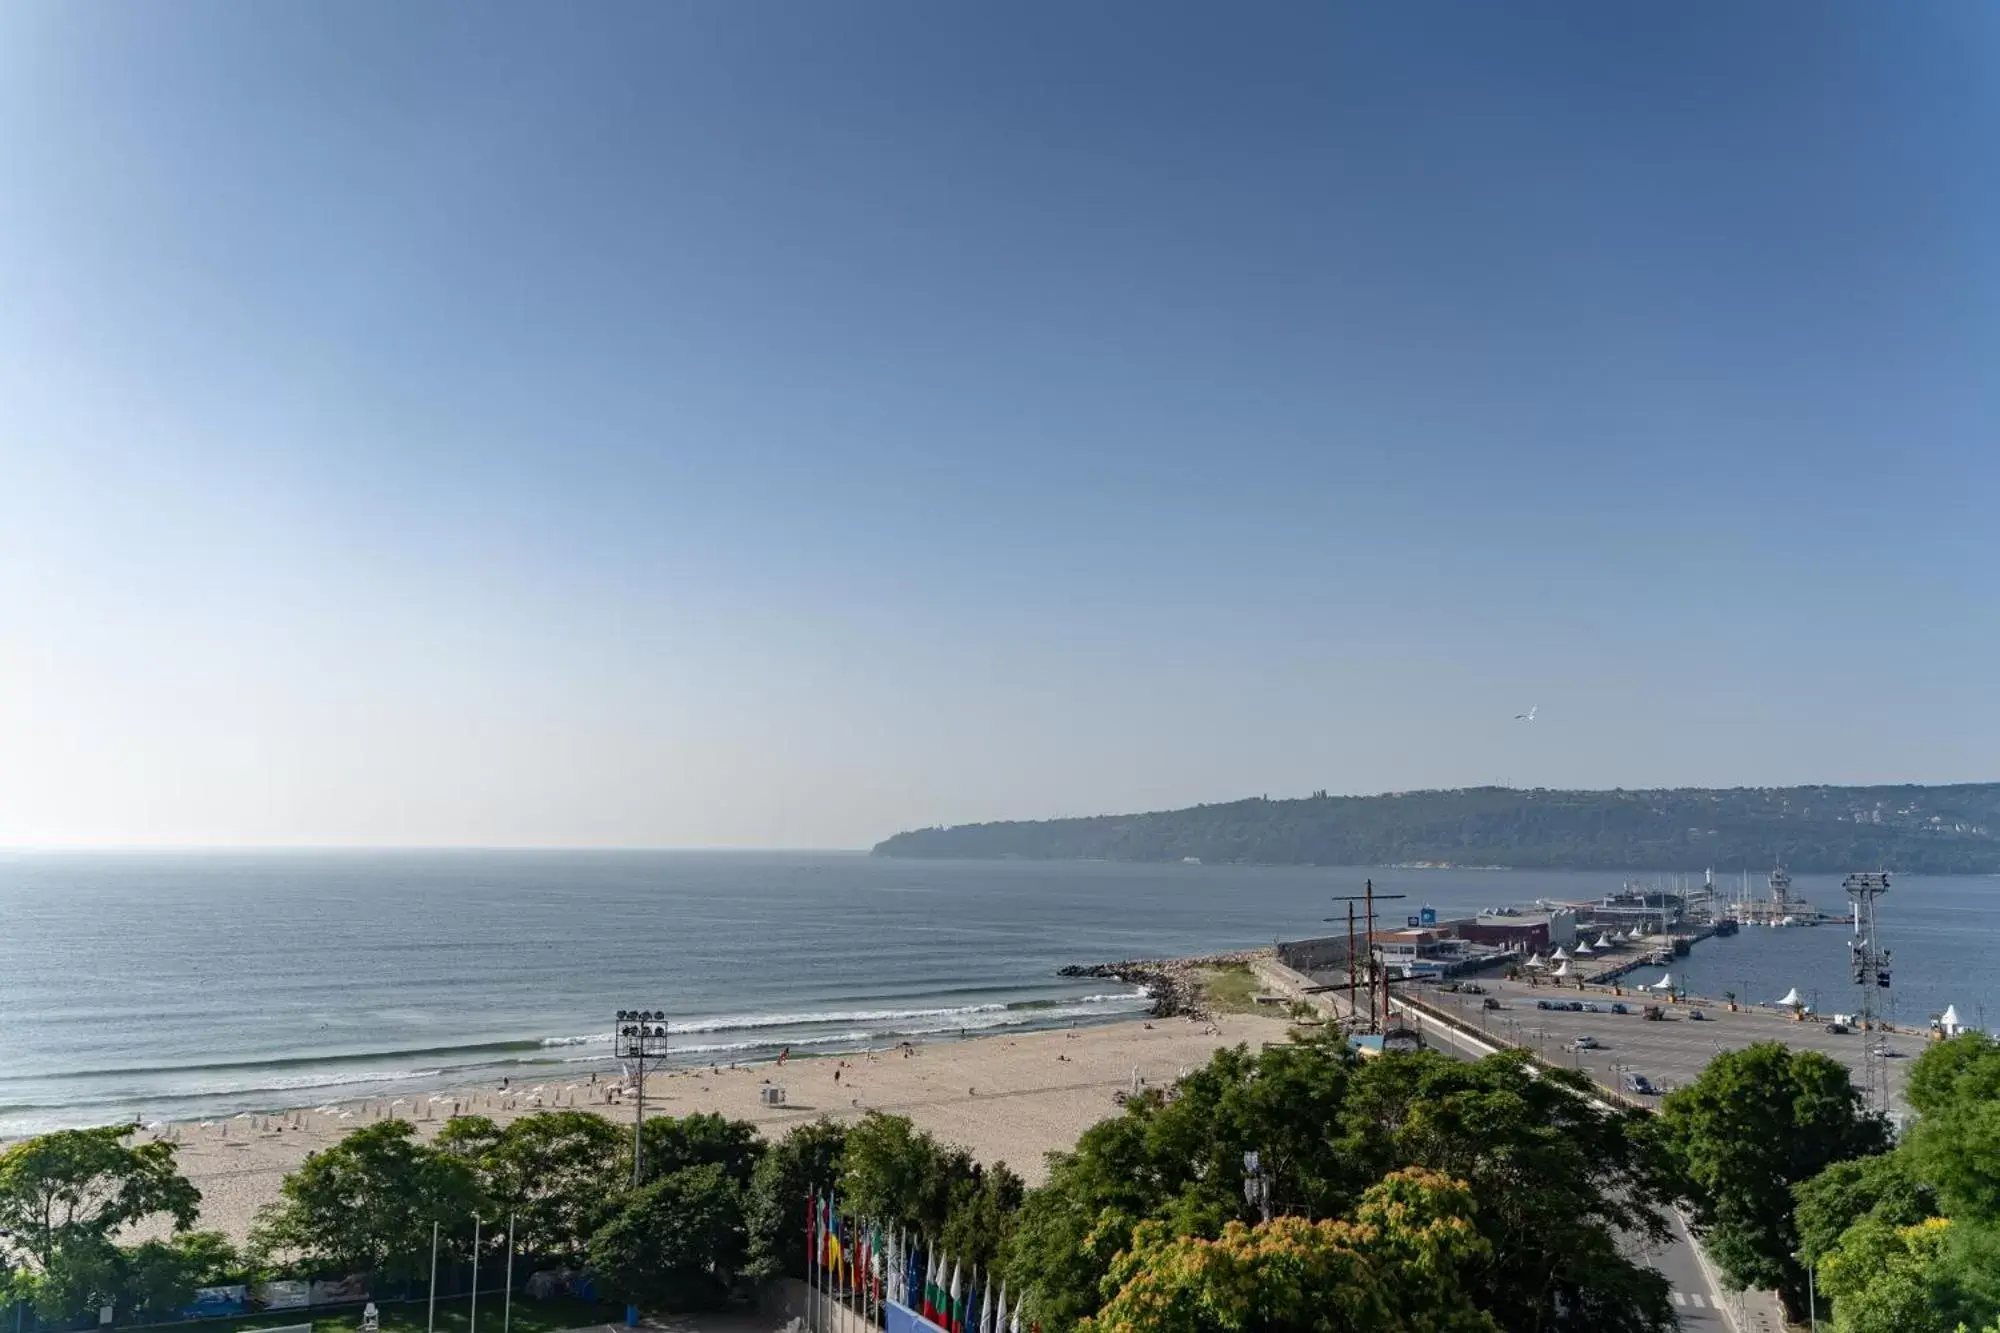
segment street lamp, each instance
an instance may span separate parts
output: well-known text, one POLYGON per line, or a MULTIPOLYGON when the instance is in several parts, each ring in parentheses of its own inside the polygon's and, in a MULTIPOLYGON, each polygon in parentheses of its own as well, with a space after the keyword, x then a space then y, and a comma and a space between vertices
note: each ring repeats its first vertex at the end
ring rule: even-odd
POLYGON ((642 1182, 642 1142, 645 1075, 648 1062, 663 1063, 668 1051, 668 1031, 664 1011, 636 1011, 622 1010, 617 1012, 614 1033, 614 1054, 619 1060, 632 1062, 635 1073, 635 1109, 633 1186, 637 1188, 642 1182))

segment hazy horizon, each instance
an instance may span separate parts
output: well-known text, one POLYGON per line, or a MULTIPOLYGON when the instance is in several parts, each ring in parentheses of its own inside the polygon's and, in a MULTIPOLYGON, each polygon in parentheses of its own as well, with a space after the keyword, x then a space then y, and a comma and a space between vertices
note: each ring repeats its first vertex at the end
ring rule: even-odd
POLYGON ((1226 10, 1183 3, 947 9, 901 0, 858 8, 608 5, 590 11, 190 4, 100 8, 30 0, 0 8, 0 822, 0 847, 861 849, 909 827, 1167 809, 1252 796, 1498 785, 1584 788, 1980 781, 2000 748, 1996 601, 2000 315, 2000 10, 1782 1, 1615 11, 1572 3, 1226 10))

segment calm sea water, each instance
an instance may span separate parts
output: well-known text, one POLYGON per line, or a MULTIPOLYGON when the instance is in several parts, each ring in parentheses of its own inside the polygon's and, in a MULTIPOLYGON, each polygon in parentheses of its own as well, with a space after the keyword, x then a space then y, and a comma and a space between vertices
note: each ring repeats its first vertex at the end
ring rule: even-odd
MULTIPOLYGON (((608 1029, 618 1007, 666 1009, 682 1062, 768 1059, 787 1046, 801 1053, 1129 1018, 1144 1001, 1117 983, 1057 979, 1061 964, 1214 951, 1327 932, 1332 895, 1358 891, 1371 874, 1394 914, 1428 902, 1447 912, 1544 897, 1592 898, 1619 886, 1605 874, 892 861, 840 854, 356 852, 0 854, 0 1135, 125 1119, 175 1119, 317 1103, 407 1089, 565 1079, 611 1065, 608 1029)), ((2000 879, 1901 879, 1885 904, 1883 935, 1897 954, 1896 1014, 1913 1019, 1955 1002, 1968 1021, 2000 1009, 2000 879)), ((1845 1009, 1845 930, 1754 931, 1701 945, 1680 971, 1700 990, 1772 999, 1792 985, 1845 1009)), ((1839 904, 1836 880, 1801 877, 1797 888, 1825 907, 1839 904)))

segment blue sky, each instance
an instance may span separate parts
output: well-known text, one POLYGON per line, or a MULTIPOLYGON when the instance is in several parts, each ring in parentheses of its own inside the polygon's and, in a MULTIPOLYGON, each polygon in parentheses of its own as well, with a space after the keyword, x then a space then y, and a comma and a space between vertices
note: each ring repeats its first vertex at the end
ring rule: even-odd
POLYGON ((10 5, 0 10, 0 842, 606 843, 854 847, 912 824, 1137 808, 1316 788, 1993 779, 2000 740, 1996 410, 2000 405, 2000 10, 1851 4, 942 5, 880 4, 10 5))

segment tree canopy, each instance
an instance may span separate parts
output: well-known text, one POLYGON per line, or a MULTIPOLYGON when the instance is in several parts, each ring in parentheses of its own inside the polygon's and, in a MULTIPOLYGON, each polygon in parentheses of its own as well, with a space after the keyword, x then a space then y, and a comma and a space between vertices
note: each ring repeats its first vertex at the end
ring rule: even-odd
POLYGON ((1889 1143, 1886 1123, 1866 1110, 1844 1064, 1816 1051, 1793 1051, 1779 1043, 1769 1042, 1718 1054, 1696 1080, 1665 1097, 1655 1128, 1684 1175, 1697 1229, 1728 1284, 1776 1290, 1793 1317, 1805 1312, 1807 1276, 1796 1255, 1801 1245, 1794 1214, 1793 1188, 1836 1162, 1883 1151, 1889 1143))
POLYGON ((552 1259, 580 1261, 592 1233, 606 1218, 617 1192, 628 1180, 624 1132, 600 1115, 578 1110, 551 1110, 523 1116, 502 1128, 486 1117, 454 1117, 439 1132, 434 1146, 470 1163, 475 1168, 489 1226, 513 1216, 518 1244, 529 1253, 552 1259))
POLYGON ((722 1163, 711 1162, 675 1170, 626 1195, 620 1207, 590 1240, 588 1262, 610 1294, 635 1302, 682 1310, 715 1304, 727 1291, 746 1254, 741 1188, 722 1163))
POLYGON ((411 1122, 387 1119, 353 1131, 333 1145, 314 1153, 283 1180, 279 1199, 263 1208, 252 1236, 252 1248, 263 1255, 287 1257, 319 1273, 375 1272, 387 1277, 412 1277, 426 1270, 436 1222, 450 1242, 484 1203, 474 1165, 457 1154, 418 1142, 411 1122))
POLYGON ((1457 1277, 1468 1297, 1505 1327, 1648 1331, 1672 1327, 1664 1280, 1626 1254, 1623 1236, 1664 1236, 1662 1158, 1638 1130, 1643 1113, 1607 1110, 1577 1075, 1533 1069, 1523 1056, 1504 1055, 1467 1065, 1430 1052, 1356 1064, 1336 1042, 1314 1039, 1260 1051, 1224 1050, 1182 1081, 1174 1101, 1146 1095, 1084 1133, 1074 1152, 1052 1156, 1049 1182, 1025 1198, 1005 1260, 1006 1277, 1032 1292, 1031 1307, 1046 1329, 1065 1330, 1097 1311, 1144 1223, 1158 1223, 1172 1239, 1218 1240, 1230 1223, 1257 1220, 1244 1195, 1245 1152, 1256 1151, 1280 1210, 1334 1219, 1350 1216, 1373 1185, 1413 1166, 1461 1181, 1482 1204, 1469 1218, 1483 1244, 1457 1277))

